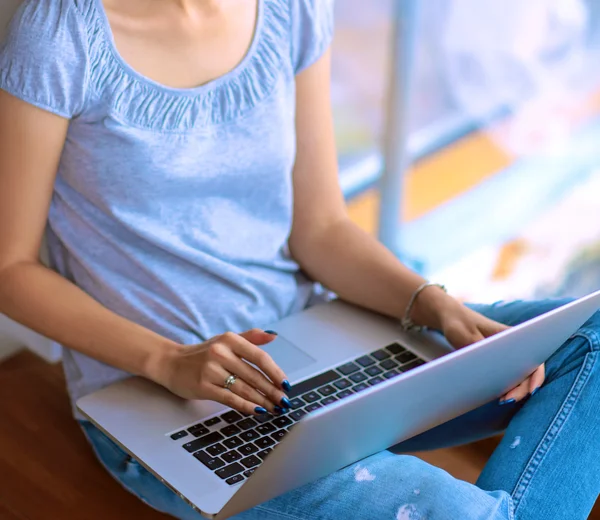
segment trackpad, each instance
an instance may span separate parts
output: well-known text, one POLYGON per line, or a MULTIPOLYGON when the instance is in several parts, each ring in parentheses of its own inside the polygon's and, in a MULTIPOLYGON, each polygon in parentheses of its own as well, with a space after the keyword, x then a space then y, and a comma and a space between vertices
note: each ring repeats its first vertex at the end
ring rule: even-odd
POLYGON ((289 376, 291 373, 304 368, 317 361, 300 349, 280 336, 268 345, 261 346, 261 348, 269 354, 283 371, 289 376))

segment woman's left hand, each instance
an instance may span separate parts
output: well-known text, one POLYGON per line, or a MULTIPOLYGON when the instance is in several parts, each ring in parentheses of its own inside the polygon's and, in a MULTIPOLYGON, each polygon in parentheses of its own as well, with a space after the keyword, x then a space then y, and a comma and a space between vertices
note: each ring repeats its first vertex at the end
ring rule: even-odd
MULTIPOLYGON (((509 328, 508 326, 492 320, 468 308, 454 299, 452 304, 445 306, 444 310, 439 313, 439 328, 443 333, 448 341, 456 348, 461 348, 493 335, 509 328)), ((520 401, 537 390, 545 380, 545 368, 543 363, 524 381, 500 398, 500 404, 520 401)))

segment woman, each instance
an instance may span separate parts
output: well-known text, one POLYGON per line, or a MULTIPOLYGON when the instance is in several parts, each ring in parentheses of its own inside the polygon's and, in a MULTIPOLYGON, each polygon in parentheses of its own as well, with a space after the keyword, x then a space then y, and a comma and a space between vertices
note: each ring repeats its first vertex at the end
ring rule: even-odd
MULTIPOLYGON (((312 297, 315 279, 347 301, 398 318, 404 315, 411 297, 424 281, 348 219, 338 184, 329 90, 332 5, 324 0, 30 0, 16 14, 0 58, 0 311, 64 345, 64 366, 72 400, 131 374, 145 376, 185 399, 211 399, 250 414, 285 411, 287 377, 260 348, 275 336, 257 328, 304 308, 312 297), (52 271, 36 260, 46 224, 52 271), (233 373, 239 378, 228 392, 222 384, 233 373)), ((475 487, 417 459, 384 452, 239 515, 239 519, 272 518, 585 519, 598 495, 600 435, 595 407, 600 398, 597 352, 600 347, 600 319, 597 315, 548 360, 545 385, 534 395, 545 379, 543 367, 500 400, 405 443, 399 449, 423 449, 463 442, 508 430, 475 487)), ((434 285, 420 291, 410 315, 415 323, 440 330, 459 348, 558 306, 559 302, 465 307, 434 285)), ((199 517, 85 420, 76 414, 100 461, 127 489, 158 509, 184 519, 199 517)))

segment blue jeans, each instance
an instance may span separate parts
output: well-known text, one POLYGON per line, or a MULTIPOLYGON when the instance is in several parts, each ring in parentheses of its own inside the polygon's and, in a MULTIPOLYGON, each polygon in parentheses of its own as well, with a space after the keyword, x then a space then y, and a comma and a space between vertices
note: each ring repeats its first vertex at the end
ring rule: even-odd
MULTIPOLYGON (((596 314, 551 357, 546 364, 546 380, 541 390, 521 403, 500 405, 495 401, 375 455, 236 516, 240 520, 342 519, 455 520, 540 520, 586 519, 600 491, 600 360, 600 312, 596 314), (457 445, 490 436, 500 432, 506 433, 475 485, 455 479, 449 474, 414 457, 398 453, 457 445)), ((98 457, 109 472, 127 489, 156 509, 185 520, 199 520, 200 516, 88 422, 83 422, 82 426, 98 457)), ((476 310, 493 319, 513 326, 561 305, 566 301, 545 301, 533 303, 520 302, 471 306, 476 310)))

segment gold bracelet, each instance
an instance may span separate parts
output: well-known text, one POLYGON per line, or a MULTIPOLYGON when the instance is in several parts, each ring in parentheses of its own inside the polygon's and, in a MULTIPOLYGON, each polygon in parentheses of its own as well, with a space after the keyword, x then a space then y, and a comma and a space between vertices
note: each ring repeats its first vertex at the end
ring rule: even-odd
POLYGON ((401 328, 405 331, 416 330, 420 330, 424 327, 416 325, 410 316, 417 298, 422 291, 428 287, 434 286, 439 288, 447 293, 447 290, 445 286, 441 284, 429 282, 425 282, 416 289, 412 295, 407 306, 404 316, 400 322, 401 328))

